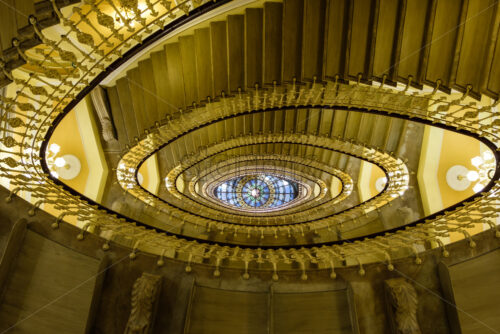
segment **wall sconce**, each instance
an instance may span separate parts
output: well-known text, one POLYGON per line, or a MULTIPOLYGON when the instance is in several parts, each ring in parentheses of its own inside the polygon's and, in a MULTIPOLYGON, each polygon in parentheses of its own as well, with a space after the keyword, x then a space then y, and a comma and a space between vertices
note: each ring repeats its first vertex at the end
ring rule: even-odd
POLYGON ((452 166, 447 172, 446 177, 447 184, 453 189, 457 191, 465 191, 474 182, 473 191, 476 193, 481 191, 490 181, 494 175, 496 162, 493 153, 489 151, 485 151, 481 156, 476 156, 471 159, 471 163, 477 170, 468 170, 466 167, 459 165, 452 166))
POLYGON ((48 148, 46 152, 46 162, 49 169, 50 173, 54 178, 59 179, 71 180, 78 176, 81 170, 81 164, 79 160, 76 156, 69 154, 61 156, 57 156, 60 151, 60 147, 57 143, 52 143, 48 148))

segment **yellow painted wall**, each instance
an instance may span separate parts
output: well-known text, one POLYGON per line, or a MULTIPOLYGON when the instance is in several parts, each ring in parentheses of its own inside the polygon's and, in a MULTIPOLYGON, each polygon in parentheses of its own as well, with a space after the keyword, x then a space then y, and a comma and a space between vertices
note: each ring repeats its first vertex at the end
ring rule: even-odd
POLYGON ((357 186, 360 200, 362 202, 366 201, 373 197, 379 193, 376 189, 375 185, 378 178, 386 176, 383 170, 376 165, 370 162, 362 161, 361 163, 359 175, 358 182, 357 186))
POLYGON ((480 142, 477 140, 461 134, 450 131, 444 131, 442 146, 438 171, 438 181, 443 203, 445 208, 457 203, 474 194, 472 189, 473 183, 469 188, 464 191, 455 191, 446 183, 446 173, 453 165, 461 165, 470 170, 476 170, 469 160, 474 157, 480 155, 480 142))
POLYGON ((332 177, 332 181, 330 187, 331 197, 334 198, 338 196, 341 193, 342 189, 342 182, 336 177, 332 177))
MULTIPOLYGON (((428 215, 451 206, 469 197, 474 194, 473 187, 475 183, 471 182, 471 185, 464 191, 456 191, 449 186, 446 180, 446 175, 449 169, 456 165, 461 165, 470 170, 477 170, 471 163, 472 158, 481 154, 486 148, 476 139, 454 132, 431 126, 426 126, 418 174, 418 179, 425 215, 428 215)), ((443 240, 452 242, 463 239, 463 233, 450 233, 449 240, 443 240)), ((472 234, 484 230, 480 224, 475 227, 467 231, 472 234)))
MULTIPOLYGON (((442 201, 445 208, 455 204, 474 194, 472 181, 468 189, 464 191, 455 191, 446 183, 446 174, 449 168, 455 165, 461 165, 470 170, 477 170, 472 164, 470 160, 474 157, 480 155, 480 142, 473 138, 457 133, 450 131, 444 131, 439 167, 437 172, 439 185, 441 192, 442 201)), ((463 238, 463 234, 451 232, 450 235, 450 242, 454 242, 463 238)), ((479 233, 483 229, 481 225, 476 225, 476 227, 468 230, 470 234, 479 233)))
POLYGON ((160 182, 159 170, 158 167, 157 154, 154 154, 145 161, 140 167, 138 171, 142 175, 143 179, 141 186, 153 194, 157 195, 159 190, 160 182))
POLYGON ((58 144, 61 148, 57 156, 62 156, 66 154, 70 154, 75 156, 80 160, 81 166, 80 174, 72 180, 59 179, 63 182, 80 193, 84 193, 89 173, 89 166, 87 161, 75 112, 70 112, 65 116, 61 122, 56 128, 49 141, 48 147, 53 143, 58 144))

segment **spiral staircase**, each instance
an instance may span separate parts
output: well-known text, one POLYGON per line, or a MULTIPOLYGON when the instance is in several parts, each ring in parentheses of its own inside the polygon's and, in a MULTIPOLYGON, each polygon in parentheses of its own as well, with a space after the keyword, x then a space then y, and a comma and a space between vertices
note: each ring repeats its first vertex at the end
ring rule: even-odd
POLYGON ((500 317, 497 306, 500 268, 498 105, 500 90, 500 2, 492 0, 285 0, 281 1, 129 0, 0 1, 0 109, 0 174, 5 201, 0 202, 0 333, 499 333, 500 317), (82 169, 102 161, 110 169, 107 177, 88 179, 87 184, 99 183, 99 195, 93 196, 54 173, 54 137, 62 138, 61 146, 73 141, 81 127, 65 128, 82 108, 88 113, 95 155, 86 154, 82 169), (465 142, 493 160, 487 171, 480 171, 482 188, 441 206, 432 202, 440 185, 421 170, 450 154, 470 160, 465 142), (428 155, 437 131, 456 144, 441 149, 435 162, 428 155), (272 202, 286 189, 295 189, 290 199, 272 202), (222 189, 236 183, 232 201, 222 189), (255 206, 257 196, 264 206, 255 206))

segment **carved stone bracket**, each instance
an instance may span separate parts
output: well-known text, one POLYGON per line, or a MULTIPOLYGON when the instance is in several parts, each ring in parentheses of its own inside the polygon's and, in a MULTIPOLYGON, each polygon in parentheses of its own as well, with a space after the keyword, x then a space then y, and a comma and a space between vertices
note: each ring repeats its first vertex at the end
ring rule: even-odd
POLYGON ((417 318, 417 306, 418 300, 416 291, 412 284, 411 284, 403 278, 393 278, 385 281, 385 287, 388 311, 392 329, 392 333, 403 334, 421 334, 421 333, 417 318))
POLYGON ((151 334, 153 329, 154 320, 156 312, 157 301, 161 288, 161 276, 144 273, 137 279, 133 286, 131 302, 131 311, 124 334, 151 334))
POLYGON ((101 125, 102 135, 106 142, 112 141, 117 139, 116 136, 114 126, 109 111, 107 107, 106 98, 104 90, 101 86, 98 86, 92 90, 90 94, 93 105, 95 110, 97 114, 101 125))

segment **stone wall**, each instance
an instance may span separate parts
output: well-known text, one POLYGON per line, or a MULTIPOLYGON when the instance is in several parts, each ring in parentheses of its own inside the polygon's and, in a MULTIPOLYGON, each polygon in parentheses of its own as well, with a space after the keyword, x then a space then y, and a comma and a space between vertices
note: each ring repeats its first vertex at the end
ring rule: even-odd
POLYGON ((397 333, 409 322, 411 333, 450 333, 458 328, 464 333, 487 333, 485 325, 498 326, 499 312, 495 307, 499 297, 482 285, 498 283, 498 275, 489 270, 497 268, 499 241, 490 230, 473 237, 477 246, 473 248, 465 241, 448 246, 450 257, 444 257, 439 249, 422 254, 423 263, 419 265, 412 259, 394 262, 394 271, 381 264, 364 266, 365 275, 360 275, 358 267, 336 270, 337 278, 332 280, 329 271, 322 270, 307 272, 307 280, 302 280, 300 272, 279 272, 279 281, 273 281, 269 272, 250 271, 248 280, 242 279, 242 272, 222 268, 220 277, 214 277, 212 267, 193 263, 191 272, 186 272, 184 263, 166 258, 162 266, 157 266, 158 258, 139 253, 133 261, 130 257, 130 250, 112 243, 108 251, 103 250, 103 240, 93 234, 86 234, 84 240, 78 240, 79 229, 64 223, 57 229, 50 228, 55 219, 39 209, 33 217, 28 216, 29 204, 16 197, 9 205, 3 200, 9 193, 0 188, 1 240, 7 240, 6 231, 13 232, 0 266, 2 297, 0 304, 0 323, 15 326, 9 333, 32 333, 35 327, 38 333, 70 333, 135 333, 131 330, 145 325, 143 333, 272 333, 397 333), (469 318, 449 305, 453 300, 473 318, 469 318), (448 268, 449 277, 440 276, 438 266, 448 268), (470 304, 466 297, 470 291, 475 297, 470 304))

